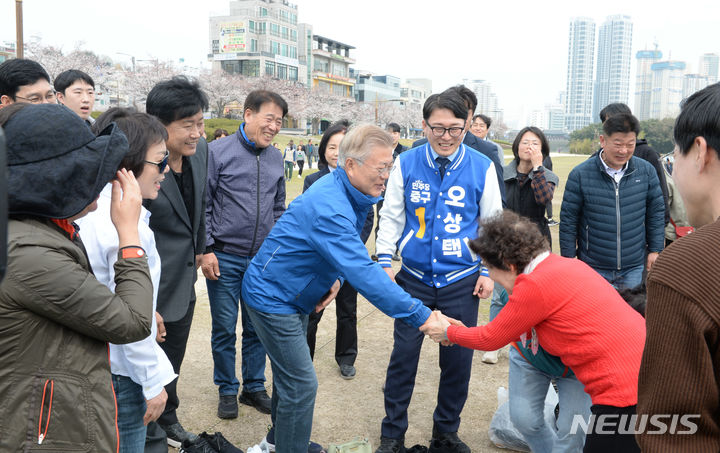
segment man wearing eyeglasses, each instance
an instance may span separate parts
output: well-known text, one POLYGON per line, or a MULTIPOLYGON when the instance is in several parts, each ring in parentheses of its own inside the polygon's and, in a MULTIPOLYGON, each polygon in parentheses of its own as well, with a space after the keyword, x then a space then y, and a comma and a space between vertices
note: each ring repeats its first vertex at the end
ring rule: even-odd
MULTIPOLYGON (((396 160, 388 181, 377 240, 378 262, 392 280, 430 309, 437 310, 470 326, 475 326, 477 322, 479 297, 486 298, 492 293, 493 283, 481 261, 467 246, 477 235, 478 221, 498 213, 503 207, 495 166, 491 159, 462 143, 468 121, 468 107, 458 90, 449 89, 442 93, 429 96, 423 108, 423 128, 428 141, 401 154, 396 160), (397 247, 402 258, 402 267, 396 276, 391 266, 391 258, 397 247)), ((381 444, 377 453, 396 453, 404 451, 404 438, 408 425, 407 409, 412 396, 423 337, 422 333, 396 321, 394 332, 394 346, 387 372, 385 391, 385 416, 381 429, 381 444)), ((434 453, 445 451, 470 452, 469 448, 458 436, 460 417, 467 396, 473 353, 469 350, 457 347, 441 347, 439 360, 441 372, 430 451, 434 453)))
POLYGON ((360 236, 368 212, 378 200, 392 167, 392 137, 375 125, 361 125, 349 131, 342 141, 339 151, 337 169, 319 180, 292 202, 265 240, 246 271, 242 286, 242 296, 246 309, 273 365, 272 429, 260 445, 271 445, 268 451, 287 452, 320 452, 322 447, 314 443, 309 444, 318 382, 306 338, 309 313, 314 310, 318 312, 330 303, 346 280, 380 310, 416 330, 429 320, 433 321, 438 316, 390 281, 379 265, 371 260, 360 236))
MULTIPOLYGON (((495 167, 496 175, 502 198, 503 207, 505 207, 505 188, 503 172, 504 160, 502 153, 498 153, 495 146, 469 132, 472 124, 472 120, 477 104, 477 98, 474 92, 464 85, 458 85, 449 88, 445 91, 454 92, 462 98, 468 110, 468 115, 463 138, 462 143, 488 157, 493 163, 495 167)), ((412 148, 416 147, 421 145, 427 143, 427 137, 414 142, 412 148)))
POLYGON ((57 103, 56 93, 51 84, 49 75, 39 63, 28 59, 11 59, 0 64, 0 108, 16 102, 32 103, 33 104, 48 103, 53 104, 57 103))

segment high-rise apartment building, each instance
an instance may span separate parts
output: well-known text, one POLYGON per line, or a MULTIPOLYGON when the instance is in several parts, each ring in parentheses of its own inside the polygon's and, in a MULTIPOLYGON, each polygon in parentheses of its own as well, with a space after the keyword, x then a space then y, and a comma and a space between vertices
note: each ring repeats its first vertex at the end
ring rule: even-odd
POLYGON ((548 104, 545 106, 545 110, 547 113, 547 130, 563 131, 565 126, 565 117, 564 106, 561 104, 548 104))
POLYGON ((662 52, 656 49, 654 50, 642 50, 637 52, 636 57, 637 62, 636 73, 635 96, 635 101, 633 113, 641 122, 650 118, 653 81, 653 76, 652 65, 657 62, 662 58, 662 52))
POLYGON ((706 87, 710 84, 708 76, 700 74, 685 74, 683 80, 682 98, 684 99, 690 96, 694 93, 706 87))
POLYGON ((548 110, 535 109, 530 112, 527 122, 529 126, 537 127, 542 130, 548 129, 548 110))
POLYGON ((707 76, 710 85, 719 81, 720 55, 713 53, 706 53, 700 57, 699 74, 702 75, 707 76))
POLYGON ((592 122, 593 80, 593 73, 595 34, 595 23, 591 18, 579 17, 571 20, 569 30, 568 59, 565 121, 567 131, 573 131, 584 127, 592 122))
POLYGON ((628 15, 614 15, 607 17, 606 21, 599 27, 596 76, 595 80, 592 121, 599 121, 598 115, 600 110, 610 103, 628 103, 629 95, 632 39, 633 25, 628 15))
POLYGON ((680 110, 680 103, 683 97, 683 83, 686 66, 685 62, 679 61, 663 61, 654 63, 651 67, 653 74, 652 90, 650 114, 650 118, 660 119, 677 116, 680 110))
POLYGON ((308 79, 307 63, 308 59, 307 46, 299 46, 299 30, 297 20, 297 6, 285 0, 230 0, 228 16, 210 16, 209 42, 210 46, 210 57, 213 61, 213 67, 222 69, 231 73, 238 73, 251 77, 258 77, 264 75, 307 83, 308 79))
POLYGON ((484 114, 495 120, 503 121, 504 111, 499 108, 497 95, 492 91, 492 87, 490 83, 484 80, 478 80, 464 79, 463 84, 475 93, 478 103, 475 112, 484 114))

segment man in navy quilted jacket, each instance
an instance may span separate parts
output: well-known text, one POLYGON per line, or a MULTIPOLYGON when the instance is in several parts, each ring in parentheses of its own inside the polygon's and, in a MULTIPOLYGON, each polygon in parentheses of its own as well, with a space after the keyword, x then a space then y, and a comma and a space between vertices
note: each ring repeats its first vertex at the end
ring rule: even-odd
POLYGON ((639 121, 631 114, 623 113, 608 117, 603 125, 603 133, 600 137, 601 151, 595 156, 580 164, 571 171, 565 189, 561 211, 560 238, 561 255, 567 257, 577 257, 588 264, 617 288, 631 288, 641 284, 644 265, 649 270, 663 247, 664 215, 664 202, 657 175, 652 165, 643 160, 633 156, 639 127, 639 121))

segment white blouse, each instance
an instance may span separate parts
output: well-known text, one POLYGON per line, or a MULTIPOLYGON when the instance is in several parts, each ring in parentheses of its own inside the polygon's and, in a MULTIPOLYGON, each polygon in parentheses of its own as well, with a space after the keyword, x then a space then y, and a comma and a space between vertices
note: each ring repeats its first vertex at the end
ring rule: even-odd
MULTIPOLYGON (((147 338, 133 343, 121 345, 110 344, 111 373, 126 376, 142 387, 145 398, 150 399, 160 394, 164 386, 177 377, 167 356, 156 341, 157 328, 154 315, 151 322, 151 334, 147 338)), ((98 200, 98 209, 75 222, 80 226, 79 235, 86 249, 93 272, 98 281, 114 291, 115 286, 113 265, 117 259, 119 241, 116 230, 110 216, 112 185, 108 183, 103 189, 98 200)), ((160 280, 161 265, 159 255, 156 248, 154 235, 149 226, 150 213, 142 206, 138 229, 141 246, 146 250, 153 288, 153 315, 156 308, 157 293, 160 280)))

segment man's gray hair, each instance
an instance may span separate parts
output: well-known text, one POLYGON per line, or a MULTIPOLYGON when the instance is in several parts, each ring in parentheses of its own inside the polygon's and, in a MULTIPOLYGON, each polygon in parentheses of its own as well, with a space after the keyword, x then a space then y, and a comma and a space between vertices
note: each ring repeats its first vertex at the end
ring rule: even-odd
POLYGON ((357 161, 364 162, 370 155, 373 148, 380 146, 391 148, 393 147, 393 140, 391 135, 380 127, 370 124, 364 124, 353 128, 347 133, 340 143, 338 161, 338 165, 344 169, 347 158, 351 158, 357 161))

